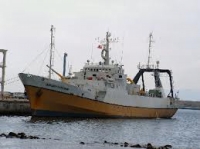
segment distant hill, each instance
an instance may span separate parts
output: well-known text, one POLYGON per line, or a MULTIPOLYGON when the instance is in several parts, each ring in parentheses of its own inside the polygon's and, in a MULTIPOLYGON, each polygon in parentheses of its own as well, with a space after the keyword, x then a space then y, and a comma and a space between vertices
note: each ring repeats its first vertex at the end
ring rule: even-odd
POLYGON ((200 101, 190 101, 178 100, 180 101, 176 101, 177 106, 181 109, 189 109, 200 110, 200 101))

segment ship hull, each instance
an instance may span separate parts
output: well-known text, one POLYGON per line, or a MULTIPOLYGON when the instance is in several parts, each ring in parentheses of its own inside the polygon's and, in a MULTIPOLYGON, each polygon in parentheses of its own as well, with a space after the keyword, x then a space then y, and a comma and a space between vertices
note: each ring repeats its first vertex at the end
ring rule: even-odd
POLYGON ((177 109, 175 108, 146 108, 140 107, 124 106, 107 103, 95 100, 93 100, 82 97, 76 95, 63 93, 43 88, 40 88, 32 86, 25 86, 30 102, 33 117, 34 116, 57 117, 63 117, 86 118, 170 118, 176 113, 177 109))

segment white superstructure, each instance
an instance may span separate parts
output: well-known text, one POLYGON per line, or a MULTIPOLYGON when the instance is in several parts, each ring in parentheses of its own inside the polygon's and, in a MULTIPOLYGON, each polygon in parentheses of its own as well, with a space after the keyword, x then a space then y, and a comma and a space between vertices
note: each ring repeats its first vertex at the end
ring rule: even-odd
POLYGON ((129 78, 124 73, 123 65, 115 64, 114 63, 110 64, 109 59, 109 38, 111 34, 107 32, 106 39, 106 43, 102 45, 103 49, 101 55, 104 62, 100 62, 97 64, 90 63, 88 60, 84 67, 79 72, 75 72, 73 77, 69 79, 62 79, 62 81, 68 84, 74 85, 87 92, 88 98, 114 104, 126 106, 142 107, 157 108, 166 108, 172 106, 172 98, 169 98, 164 95, 164 91, 162 87, 159 77, 159 73, 155 69, 154 73, 155 79, 159 79, 159 80, 154 80, 160 83, 160 86, 155 86, 155 88, 151 90, 147 91, 139 85, 129 78))

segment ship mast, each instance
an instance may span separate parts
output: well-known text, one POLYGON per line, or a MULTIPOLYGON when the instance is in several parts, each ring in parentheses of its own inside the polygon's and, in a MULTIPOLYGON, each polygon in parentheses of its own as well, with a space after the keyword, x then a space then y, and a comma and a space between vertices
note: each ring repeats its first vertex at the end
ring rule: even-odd
POLYGON ((51 25, 51 29, 50 30, 51 34, 51 38, 50 51, 50 55, 49 70, 49 79, 51 79, 52 69, 53 65, 54 55, 53 53, 55 52, 53 51, 55 47, 55 43, 54 40, 55 42, 54 33, 55 29, 53 25, 51 25))
POLYGON ((111 35, 108 31, 106 34, 106 43, 104 49, 103 48, 102 52, 105 51, 105 56, 103 57, 104 61, 105 66, 106 65, 109 65, 109 38, 111 35))
POLYGON ((103 43, 102 46, 103 44, 103 49, 101 53, 101 56, 104 61, 104 65, 109 65, 110 61, 109 52, 110 48, 109 47, 110 43, 114 43, 118 42, 119 39, 117 38, 109 38, 111 37, 111 33, 110 32, 106 32, 106 39, 105 39, 101 41, 99 41, 103 43))
POLYGON ((151 32, 149 35, 149 52, 147 65, 147 69, 151 68, 150 67, 150 63, 151 53, 151 49, 153 40, 153 36, 151 32))

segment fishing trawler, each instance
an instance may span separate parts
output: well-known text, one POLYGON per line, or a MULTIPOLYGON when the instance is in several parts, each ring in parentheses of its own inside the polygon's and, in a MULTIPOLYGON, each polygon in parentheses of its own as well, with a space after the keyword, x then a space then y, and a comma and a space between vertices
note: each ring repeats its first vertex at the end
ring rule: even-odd
POLYGON ((111 34, 107 31, 105 41, 101 46, 102 49, 101 54, 103 61, 96 64, 92 63, 88 60, 84 67, 78 72, 74 72, 74 76, 66 77, 60 74, 48 66, 53 72, 60 76, 60 80, 54 80, 50 78, 30 74, 20 73, 19 76, 25 88, 30 104, 33 116, 61 117, 86 118, 171 118, 176 113, 177 109, 175 105, 175 99, 173 95, 173 88, 171 71, 166 69, 152 68, 148 66, 145 68, 139 67, 139 71, 133 79, 128 78, 124 71, 123 66, 110 61, 109 53, 109 49, 111 34), (145 84, 143 74, 146 72, 152 72, 155 80, 155 88, 148 90, 145 89, 145 84), (167 73, 169 76, 170 87, 171 87, 169 95, 165 96, 160 77, 160 73, 167 73), (142 78, 142 86, 138 84, 140 78, 142 78))

